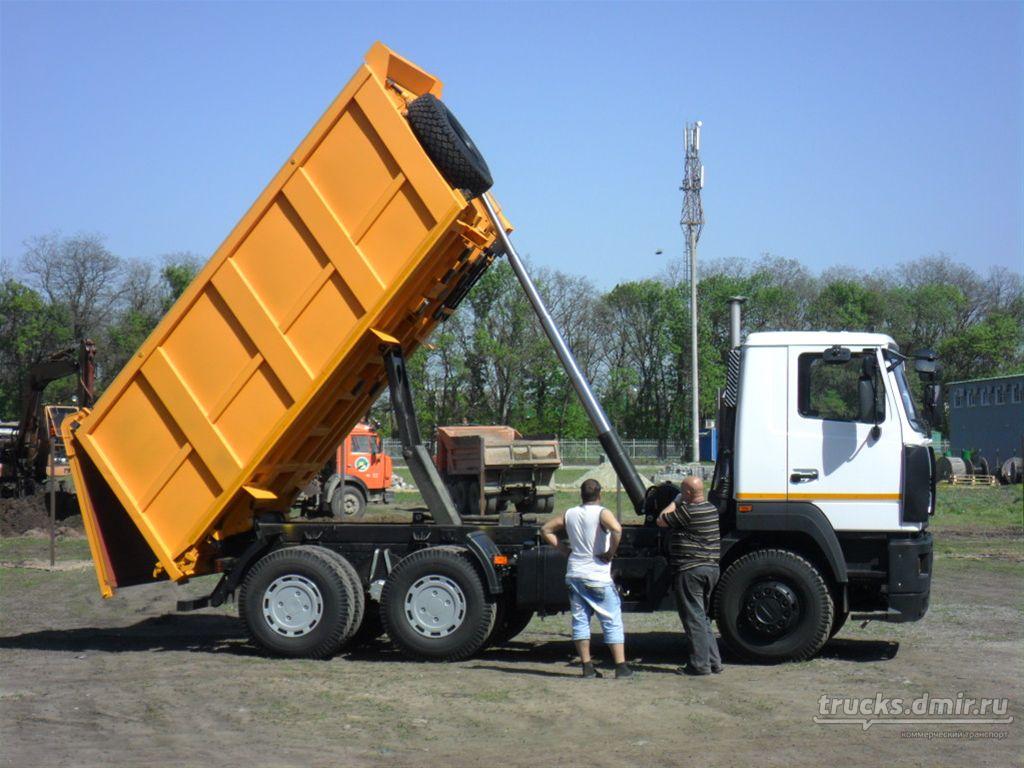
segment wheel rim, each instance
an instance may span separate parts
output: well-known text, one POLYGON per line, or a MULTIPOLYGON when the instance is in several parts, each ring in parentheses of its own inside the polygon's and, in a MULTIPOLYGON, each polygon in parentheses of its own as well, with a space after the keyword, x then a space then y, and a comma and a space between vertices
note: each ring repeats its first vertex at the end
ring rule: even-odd
POLYGON ((266 589, 263 598, 263 616, 269 627, 278 634, 287 637, 301 637, 311 632, 320 623, 324 609, 324 602, 320 591, 316 584, 306 577, 294 573, 276 578, 266 589))
POLYGON ((744 597, 742 613, 746 625, 757 638, 768 640, 778 638, 790 630, 798 621, 800 613, 800 604, 796 592, 785 582, 774 580, 766 580, 754 584, 747 591, 744 597))
POLYGON ((405 599, 405 615, 410 626, 421 636, 433 638, 442 638, 452 634, 463 624, 466 614, 466 599, 462 590, 456 582, 446 576, 438 575, 428 575, 416 581, 407 591, 405 599))
POLYGON ((343 510, 344 514, 350 516, 356 514, 359 506, 358 501, 352 493, 345 493, 343 500, 343 510))

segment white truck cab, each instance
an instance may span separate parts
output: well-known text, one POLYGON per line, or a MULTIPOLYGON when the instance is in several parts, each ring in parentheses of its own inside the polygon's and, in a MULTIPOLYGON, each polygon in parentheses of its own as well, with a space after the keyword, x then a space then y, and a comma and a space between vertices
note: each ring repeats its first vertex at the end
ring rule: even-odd
MULTIPOLYGON (((926 613, 930 588, 932 540, 926 529, 935 506, 935 464, 927 425, 915 406, 906 368, 912 363, 921 375, 933 381, 939 368, 929 353, 914 361, 900 354, 894 340, 884 334, 843 332, 773 332, 752 334, 730 353, 728 384, 719 413, 720 448, 711 497, 722 510, 722 576, 717 595, 718 621, 725 640, 737 653, 762 660, 804 658, 814 654, 843 623, 851 612, 882 621, 914 621, 926 613)), ((929 405, 939 401, 937 384, 925 387, 929 405)))

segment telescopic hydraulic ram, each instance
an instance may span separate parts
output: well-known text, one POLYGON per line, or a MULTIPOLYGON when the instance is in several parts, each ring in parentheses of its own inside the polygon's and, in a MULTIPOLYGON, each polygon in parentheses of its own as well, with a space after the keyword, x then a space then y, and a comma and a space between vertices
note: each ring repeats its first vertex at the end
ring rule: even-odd
POLYGON ((506 256, 525 292, 545 332, 553 346, 583 405, 598 434, 598 438, 630 499, 637 514, 644 514, 645 486, 638 472, 625 451, 618 436, 593 392, 591 387, 545 305, 514 246, 511 242, 490 199, 486 192, 481 199, 496 230, 506 256))

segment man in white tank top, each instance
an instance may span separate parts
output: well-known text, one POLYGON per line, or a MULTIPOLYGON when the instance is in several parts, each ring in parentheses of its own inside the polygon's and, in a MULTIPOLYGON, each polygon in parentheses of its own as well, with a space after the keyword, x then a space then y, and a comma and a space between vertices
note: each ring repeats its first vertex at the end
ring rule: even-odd
POLYGON ((559 549, 568 555, 566 579, 571 605, 573 638, 582 663, 583 676, 589 678, 602 676, 594 667, 590 653, 590 619, 596 614, 602 626, 605 643, 610 648, 616 667, 616 678, 626 678, 634 675, 625 660, 621 602, 611 575, 611 561, 621 540, 622 528, 612 513, 601 505, 600 484, 595 480, 585 480, 581 486, 582 504, 554 517, 542 527, 541 536, 546 543, 559 549), (560 542, 557 534, 564 530, 568 535, 569 547, 560 542))

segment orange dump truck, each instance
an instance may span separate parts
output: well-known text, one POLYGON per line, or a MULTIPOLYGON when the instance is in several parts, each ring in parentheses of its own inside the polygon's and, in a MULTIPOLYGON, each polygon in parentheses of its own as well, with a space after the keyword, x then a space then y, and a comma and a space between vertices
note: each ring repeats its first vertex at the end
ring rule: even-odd
MULTIPOLYGON (((406 655, 430 659, 459 659, 520 632, 535 610, 560 610, 567 604, 562 553, 541 545, 537 527, 507 515, 501 524, 464 523, 419 434, 404 360, 450 314, 493 260, 504 253, 516 272, 639 510, 644 488, 507 237, 508 225, 487 193, 492 178, 480 152, 441 100, 440 81, 379 43, 370 48, 363 64, 151 335, 92 408, 64 419, 62 429, 101 591, 107 598, 122 587, 163 579, 179 583, 204 574, 221 574, 209 596, 178 602, 181 611, 219 605, 233 595, 252 641, 271 653, 319 659, 383 630, 406 655), (411 521, 387 523, 297 520, 289 508, 386 387, 408 468, 428 508, 411 521)), ((636 545, 660 558, 657 528, 637 528, 636 545)))

